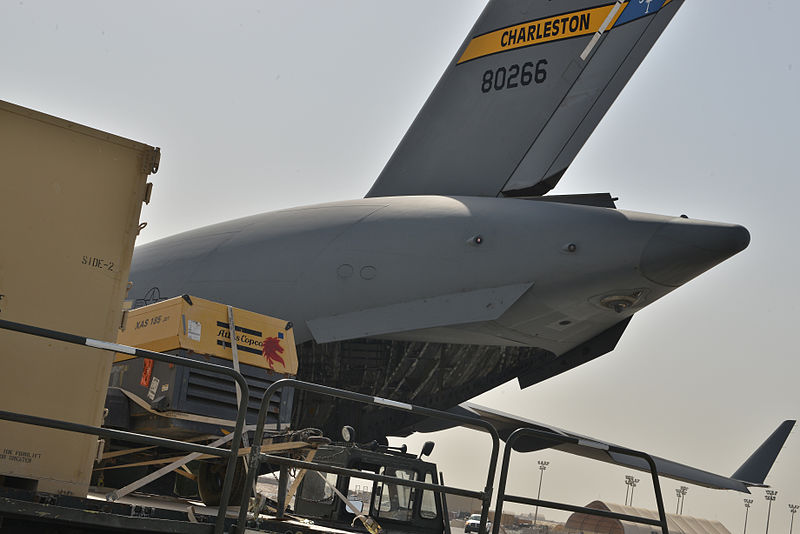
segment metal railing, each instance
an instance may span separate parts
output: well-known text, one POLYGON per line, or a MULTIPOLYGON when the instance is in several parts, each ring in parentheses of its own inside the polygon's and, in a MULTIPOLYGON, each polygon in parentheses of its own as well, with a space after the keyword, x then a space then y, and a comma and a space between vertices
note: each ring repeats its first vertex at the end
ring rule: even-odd
MULTIPOLYGON (((391 483, 432 492, 459 495, 477 499, 482 502, 482 508, 480 529, 484 531, 488 516, 499 451, 499 436, 494 426, 487 422, 473 417, 450 413, 387 399, 348 391, 292 379, 282 379, 271 384, 266 391, 262 401, 248 464, 248 474, 244 488, 252 488, 260 463, 267 462, 281 466, 283 472, 287 466, 361 478, 374 481, 391 483), (351 469, 297 460, 270 454, 261 454, 260 449, 269 402, 272 395, 278 390, 286 387, 312 392, 328 396, 411 413, 422 416, 453 421, 465 426, 480 427, 490 434, 492 441, 492 451, 489 463, 485 488, 481 492, 429 483, 409 480, 351 469)), ((243 534, 246 529, 249 494, 246 490, 242 500, 236 527, 237 534, 243 534)), ((285 505, 286 481, 282 475, 283 482, 279 482, 278 509, 279 518, 285 505)))
POLYGON ((181 357, 108 342, 0 319, 0 329, 8 330, 113 352, 118 352, 198 369, 206 370, 230 376, 239 385, 242 393, 237 412, 237 416, 230 450, 135 433, 92 426, 17 413, 0 411, 0 419, 26 424, 34 425, 158 446, 185 451, 212 455, 227 458, 227 469, 222 488, 222 493, 214 530, 215 534, 223 534, 228 502, 232 493, 233 478, 244 426, 249 396, 249 389, 246 381, 240 373, 231 368, 181 357))
MULTIPOLYGON (((295 467, 395 484, 434 492, 438 494, 453 494, 477 499, 483 502, 479 532, 485 532, 499 453, 499 436, 495 427, 488 422, 471 416, 459 415, 387 399, 290 379, 282 379, 271 384, 263 396, 248 462, 247 478, 244 488, 253 488, 260 464, 266 462, 280 466, 284 472, 286 467, 295 467), (275 392, 284 386, 338 398, 444 420, 455 421, 461 426, 480 427, 491 435, 492 448, 484 491, 476 491, 370 473, 352 469, 297 460, 272 454, 261 454, 261 447, 270 399, 275 392)), ((616 446, 603 444, 530 428, 521 428, 514 431, 507 440, 502 462, 494 518, 502 517, 503 502, 508 502, 581 513, 662 527, 662 534, 669 534, 656 464, 650 455, 643 452, 616 446), (506 494, 505 490, 513 447, 517 440, 526 436, 530 436, 561 444, 571 444, 644 459, 650 467, 660 520, 506 494)), ((202 369, 230 376, 240 386, 242 393, 238 408, 231 448, 227 449, 29 415, 0 410, 0 420, 46 427, 180 450, 227 458, 227 468, 214 530, 215 534, 223 534, 239 448, 241 444, 249 394, 247 382, 240 373, 231 368, 158 352, 103 341, 0 319, 0 329, 8 330, 113 352, 118 352, 198 369, 202 369)), ((246 527, 250 492, 244 491, 236 525, 236 533, 242 534, 246 527)), ((286 489, 285 480, 280 487, 278 514, 282 512, 286 489)), ((494 520, 492 534, 499 534, 500 520, 494 520)))
POLYGON ((516 430, 508 437, 503 457, 496 504, 495 509, 495 521, 493 525, 492 534, 498 534, 502 515, 503 502, 509 502, 586 514, 661 527, 662 534, 669 534, 666 517, 656 464, 649 454, 639 451, 558 434, 551 432, 529 428, 521 428, 516 430), (557 444, 571 444, 644 459, 649 465, 653 482, 658 510, 659 520, 584 507, 505 494, 511 454, 516 441, 525 436, 534 437, 553 442, 557 444))

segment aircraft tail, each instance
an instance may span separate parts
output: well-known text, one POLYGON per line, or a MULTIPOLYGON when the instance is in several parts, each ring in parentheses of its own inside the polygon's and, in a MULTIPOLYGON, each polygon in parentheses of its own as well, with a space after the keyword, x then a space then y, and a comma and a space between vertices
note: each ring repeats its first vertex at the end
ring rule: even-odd
POLYGON ((751 486, 762 486, 778 455, 785 443, 796 422, 793 420, 787 420, 782 423, 765 441, 742 465, 730 478, 742 481, 751 486))
POLYGON ((428 194, 478 196, 539 196, 553 188, 684 0, 574 0, 559 2, 536 0, 491 0, 366 197, 428 194))

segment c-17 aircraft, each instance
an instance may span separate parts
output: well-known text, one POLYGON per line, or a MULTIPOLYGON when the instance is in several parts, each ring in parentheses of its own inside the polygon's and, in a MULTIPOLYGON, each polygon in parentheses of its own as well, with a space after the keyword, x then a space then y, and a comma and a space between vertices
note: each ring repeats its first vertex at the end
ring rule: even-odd
MULTIPOLYGON (((247 217, 190 231, 138 247, 133 255, 131 296, 138 306, 182 294, 192 294, 289 320, 295 327, 301 379, 446 410, 515 378, 523 389, 612 351, 635 313, 749 245, 749 231, 738 225, 618 210, 610 194, 548 196, 684 0, 490 0, 406 134, 365 198, 294 208, 247 217)), ((335 410, 329 400, 303 394, 294 405, 302 424, 336 432, 344 423, 358 426, 361 438, 408 434, 419 420, 396 412, 335 410)))

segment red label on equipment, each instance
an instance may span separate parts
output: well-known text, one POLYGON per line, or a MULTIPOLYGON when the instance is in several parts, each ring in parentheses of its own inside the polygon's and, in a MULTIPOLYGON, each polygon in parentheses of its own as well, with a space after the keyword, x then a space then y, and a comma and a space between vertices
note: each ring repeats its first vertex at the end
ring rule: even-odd
POLYGON ((274 364, 278 363, 285 367, 285 363, 283 359, 279 354, 284 352, 284 348, 282 347, 278 338, 272 337, 265 338, 263 343, 262 354, 265 358, 270 369, 274 370, 274 364))
POLYGON ((147 359, 147 357, 144 361, 143 369, 140 381, 140 385, 144 387, 149 387, 150 381, 151 379, 154 362, 152 359, 147 359))

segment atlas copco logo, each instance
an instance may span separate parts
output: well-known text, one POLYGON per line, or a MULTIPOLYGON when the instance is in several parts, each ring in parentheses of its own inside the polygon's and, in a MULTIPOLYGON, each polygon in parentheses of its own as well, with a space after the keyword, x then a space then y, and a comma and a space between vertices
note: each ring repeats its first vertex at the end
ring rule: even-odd
MULTIPOLYGON (((281 343, 284 338, 284 332, 278 332, 276 337, 264 337, 262 332, 241 327, 236 326, 236 342, 237 350, 255 354, 259 354, 264 357, 267 364, 271 370, 275 371, 275 365, 278 364, 285 368, 286 364, 281 355, 285 350, 281 343)), ((230 331, 227 324, 218 321, 217 345, 227 348, 231 348, 230 335, 230 331)))

